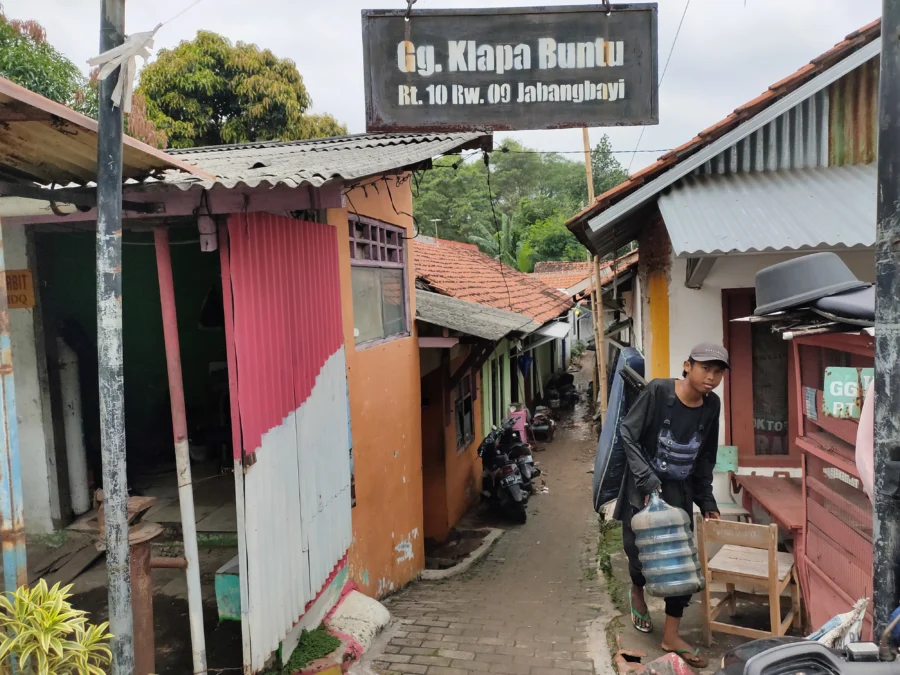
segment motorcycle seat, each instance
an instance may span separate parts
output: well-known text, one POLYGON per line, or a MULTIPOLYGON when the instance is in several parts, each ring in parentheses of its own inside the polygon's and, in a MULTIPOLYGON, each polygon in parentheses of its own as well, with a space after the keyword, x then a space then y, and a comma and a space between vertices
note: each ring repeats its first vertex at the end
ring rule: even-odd
POLYGON ((811 308, 827 317, 863 325, 874 325, 875 315, 875 288, 872 284, 863 288, 852 290, 821 298, 812 303, 811 308))

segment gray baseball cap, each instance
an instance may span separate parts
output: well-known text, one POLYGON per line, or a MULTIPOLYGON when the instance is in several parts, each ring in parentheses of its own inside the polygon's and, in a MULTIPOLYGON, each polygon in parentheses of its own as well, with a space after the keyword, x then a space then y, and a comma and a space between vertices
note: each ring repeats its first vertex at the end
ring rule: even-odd
POLYGON ((729 356, 728 351, 722 346, 712 343, 700 343, 693 347, 690 353, 690 358, 697 362, 720 362, 730 369, 729 356))

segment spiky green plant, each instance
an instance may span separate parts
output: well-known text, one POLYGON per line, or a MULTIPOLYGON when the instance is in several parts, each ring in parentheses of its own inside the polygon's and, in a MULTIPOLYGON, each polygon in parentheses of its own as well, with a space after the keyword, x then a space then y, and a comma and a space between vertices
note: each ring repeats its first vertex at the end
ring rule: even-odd
POLYGON ((104 675, 104 668, 111 662, 111 653, 108 644, 111 635, 107 633, 108 623, 93 625, 88 622, 87 613, 73 608, 69 602, 71 585, 61 588, 57 583, 50 589, 42 578, 33 588, 21 587, 15 591, 0 596, 0 674, 7 675, 13 673, 13 660, 17 665, 16 672, 25 675, 104 675))

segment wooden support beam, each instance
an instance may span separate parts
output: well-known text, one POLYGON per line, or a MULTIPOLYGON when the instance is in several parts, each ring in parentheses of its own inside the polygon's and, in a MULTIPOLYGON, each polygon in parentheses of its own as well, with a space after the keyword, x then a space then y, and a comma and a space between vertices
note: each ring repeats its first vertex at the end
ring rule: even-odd
MULTIPOLYGON (((604 335, 604 326, 602 313, 596 314, 597 332, 595 342, 599 383, 598 384, 598 397, 601 426, 605 421, 608 403, 607 399, 608 395, 607 386, 607 354, 606 343, 604 335)), ((602 278, 599 265, 599 257, 595 256, 593 260, 594 273, 596 280, 595 289, 601 293, 598 297, 602 297, 602 288, 600 282, 602 278)))
POLYGON ((711 257, 706 257, 702 258, 692 258, 687 260, 685 287, 692 289, 700 289, 703 283, 716 262, 717 258, 711 257))
POLYGON ((418 344, 419 348, 433 348, 448 349, 456 345, 460 342, 459 338, 453 337, 418 337, 418 344))
MULTIPOLYGON (((32 185, 2 181, 0 185, 0 197, 8 196, 60 204, 70 204, 87 210, 96 207, 97 201, 95 189, 83 190, 72 189, 68 190, 53 190, 32 185)), ((123 201, 123 209, 148 214, 161 212, 161 204, 153 202, 137 202, 123 201)), ((72 219, 79 219, 76 215, 72 219)))

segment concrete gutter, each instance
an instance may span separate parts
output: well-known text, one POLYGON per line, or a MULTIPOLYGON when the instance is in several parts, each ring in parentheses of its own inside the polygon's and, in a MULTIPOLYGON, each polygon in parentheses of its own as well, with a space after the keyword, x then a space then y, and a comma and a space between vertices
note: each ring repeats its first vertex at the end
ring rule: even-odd
POLYGON ((476 549, 470 553, 459 563, 449 568, 441 570, 423 570, 420 577, 424 581, 438 581, 447 579, 456 576, 465 572, 472 567, 473 564, 485 556, 493 545, 503 534, 504 530, 494 528, 490 528, 481 545, 476 549))

